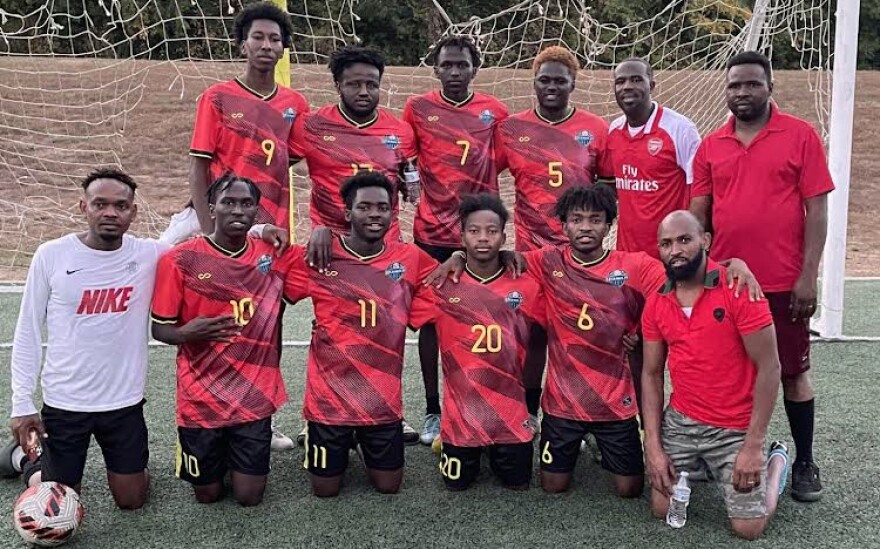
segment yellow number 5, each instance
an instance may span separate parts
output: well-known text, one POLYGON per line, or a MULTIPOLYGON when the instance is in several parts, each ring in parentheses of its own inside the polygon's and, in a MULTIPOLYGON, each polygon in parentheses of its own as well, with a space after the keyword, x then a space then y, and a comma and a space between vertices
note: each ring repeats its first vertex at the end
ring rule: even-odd
POLYGON ((578 322, 577 324, 578 328, 584 331, 588 331, 592 329, 594 325, 594 322, 592 318, 588 313, 588 304, 584 302, 582 309, 578 318, 578 322))
POLYGON ((261 142, 261 146, 262 150, 266 156, 265 166, 269 166, 271 164, 274 154, 275 148, 275 144, 273 140, 266 139, 261 142))
POLYGON ((463 147, 463 151, 460 160, 460 165, 464 166, 469 153, 470 145, 469 141, 465 140, 459 140, 455 142, 457 146, 458 145, 463 147))
POLYGON ((560 168, 562 167, 562 162, 556 161, 552 162, 548 162, 548 173, 552 178, 547 182, 551 187, 558 188, 563 184, 563 174, 560 168))

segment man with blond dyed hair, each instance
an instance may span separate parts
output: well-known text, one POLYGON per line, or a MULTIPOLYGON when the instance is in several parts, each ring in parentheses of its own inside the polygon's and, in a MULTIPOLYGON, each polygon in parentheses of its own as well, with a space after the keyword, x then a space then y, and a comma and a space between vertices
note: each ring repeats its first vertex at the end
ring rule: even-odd
MULTIPOLYGON (((536 107, 510 116, 501 122, 496 130, 495 143, 499 172, 507 167, 514 178, 515 198, 515 249, 522 252, 536 250, 548 245, 561 245, 567 243, 560 221, 554 214, 554 206, 567 189, 577 186, 591 185, 597 180, 609 126, 600 116, 570 105, 570 97, 575 88, 579 63, 572 52, 560 46, 551 46, 541 51, 533 62, 536 107)), ((530 337, 529 354, 526 364, 526 395, 529 411, 536 423, 541 391, 541 382, 546 352, 546 334, 538 327, 530 337)))

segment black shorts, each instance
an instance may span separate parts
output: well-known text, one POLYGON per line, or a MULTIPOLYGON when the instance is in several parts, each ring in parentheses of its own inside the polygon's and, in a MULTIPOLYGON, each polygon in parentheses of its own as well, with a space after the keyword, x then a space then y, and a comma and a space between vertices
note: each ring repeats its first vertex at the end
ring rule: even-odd
POLYGON ((175 460, 175 476, 196 486, 210 485, 222 480, 228 470, 250 475, 261 476, 268 475, 270 469, 271 417, 258 420, 220 428, 200 428, 178 427, 178 437, 175 460))
POLYGON ((421 249, 434 259, 440 263, 443 263, 449 259, 455 251, 462 250, 464 249, 459 246, 454 246, 450 247, 433 245, 415 241, 414 243, 421 249))
POLYGON ((503 485, 510 487, 527 486, 531 480, 533 461, 533 446, 531 442, 516 444, 501 444, 482 447, 462 447, 444 443, 440 456, 439 469, 447 487, 454 490, 462 490, 468 488, 476 479, 480 473, 481 457, 483 451, 487 451, 491 468, 503 485))
POLYGON ((134 474, 144 471, 147 467, 149 458, 147 428, 144 420, 143 409, 145 400, 137 404, 116 410, 101 412, 80 412, 66 411, 44 404, 41 414, 48 438, 41 440, 43 451, 41 462, 42 480, 59 482, 69 486, 75 486, 81 482, 91 438, 93 434, 101 449, 107 470, 116 474, 134 474))
POLYGON ((349 460, 349 453, 355 446, 359 447, 366 468, 383 471, 394 471, 404 467, 404 448, 402 422, 371 426, 348 426, 328 425, 309 421, 307 425, 307 434, 304 444, 305 455, 303 465, 310 473, 320 477, 335 477, 341 475, 347 468, 349 460))
POLYGON ((576 465, 583 437, 589 433, 593 434, 601 454, 601 466, 612 474, 624 476, 644 475, 644 460, 637 418, 633 418, 625 420, 588 422, 565 419, 545 414, 542 421, 540 448, 541 470, 553 473, 570 473, 576 465))

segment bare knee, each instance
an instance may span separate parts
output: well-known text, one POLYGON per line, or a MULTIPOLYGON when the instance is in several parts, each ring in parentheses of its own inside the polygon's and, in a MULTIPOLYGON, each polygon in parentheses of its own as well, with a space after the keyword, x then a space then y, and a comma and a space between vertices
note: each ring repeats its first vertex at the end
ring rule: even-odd
POLYGON ((247 507, 259 505, 262 501, 263 497, 263 491, 246 491, 243 493, 235 492, 234 495, 236 501, 243 507, 247 507))
POLYGON ((732 528, 735 535, 740 538, 751 541, 756 540, 760 538, 768 523, 768 519, 766 518, 748 519, 732 519, 732 528))
POLYGON ((118 508, 122 510, 136 510, 142 508, 146 501, 146 494, 140 493, 142 494, 113 494, 114 500, 118 508))
POLYGON ((111 493, 118 508, 124 510, 136 510, 142 508, 146 501, 149 484, 149 476, 146 470, 143 473, 123 475, 108 472, 108 482, 111 493))
POLYGON ((782 377, 783 392, 786 399, 791 401, 800 402, 809 400, 814 397, 814 393, 811 381, 809 375, 809 371, 790 377, 782 377))
POLYGON ((219 482, 205 486, 194 486, 194 494, 197 502, 203 504, 212 504, 222 499, 224 494, 223 484, 219 482))
POLYGON ((569 489, 571 482, 571 474, 557 473, 542 472, 541 477, 541 485, 543 490, 547 493, 555 494, 564 492, 569 489))
POLYGON ((644 478, 642 475, 634 476, 624 476, 614 475, 614 485, 616 493, 619 497, 626 498, 637 498, 641 496, 644 488, 644 478))
POLYGON ((374 487, 379 493, 386 494, 394 494, 398 493, 402 484, 403 474, 403 469, 399 469, 394 471, 384 471, 368 470, 368 474, 374 487))
POLYGON ((654 517, 659 518, 665 518, 668 512, 669 504, 669 498, 658 491, 652 488, 651 493, 651 511, 654 517))
POLYGON ((342 476, 332 477, 319 477, 315 475, 311 475, 311 483, 314 496, 325 498, 326 497, 337 497, 341 490, 342 476))

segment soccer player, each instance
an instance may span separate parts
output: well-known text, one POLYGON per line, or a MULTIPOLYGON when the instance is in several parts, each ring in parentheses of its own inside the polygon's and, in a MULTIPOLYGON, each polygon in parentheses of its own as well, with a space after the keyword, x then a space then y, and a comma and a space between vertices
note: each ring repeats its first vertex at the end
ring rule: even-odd
POLYGON ((657 231, 660 221, 671 211, 687 208, 689 195, 688 189, 692 179, 692 162, 701 139, 696 126, 686 117, 653 101, 651 95, 655 86, 652 68, 644 59, 630 58, 618 64, 614 71, 614 92, 617 103, 624 114, 611 122, 603 160, 602 172, 614 179, 620 209, 617 233, 617 249, 631 252, 642 251, 658 258, 657 231))
POLYGON ((781 367, 784 404, 796 450, 792 473, 792 496, 799 501, 815 501, 821 498, 822 488, 819 470, 813 458, 814 393, 808 372, 810 365, 809 319, 816 311, 818 269, 826 236, 827 214, 827 194, 834 189, 821 140, 809 123, 782 111, 770 101, 773 85, 769 59, 755 52, 744 52, 733 57, 727 62, 726 95, 728 107, 733 115, 727 123, 704 139, 695 157, 690 209, 705 226, 712 226, 715 235, 710 254, 716 259, 743 257, 754 270, 767 295, 774 323, 781 367))
POLYGON ((414 295, 430 291, 422 282, 437 263, 413 244, 406 244, 388 236, 394 217, 394 185, 379 171, 359 173, 345 180, 340 191, 350 229, 334 237, 328 269, 318 271, 308 267, 303 253, 293 253, 287 297, 293 302, 311 297, 316 319, 309 350, 303 414, 307 422, 304 466, 309 472, 314 493, 321 497, 337 496, 355 439, 371 482, 380 493, 397 493, 403 478, 404 452, 401 380, 406 331, 414 295))
POLYGON ((518 278, 501 264, 499 253, 505 239, 504 229, 509 215, 497 194, 466 195, 461 201, 460 212, 462 239, 466 252, 465 273, 458 284, 449 284, 416 299, 410 317, 411 326, 418 328, 429 322, 435 323, 440 340, 444 377, 444 413, 442 417, 440 470, 447 488, 454 490, 464 490, 475 481, 480 471, 481 454, 487 451, 492 469, 506 487, 519 490, 528 489, 532 470, 534 432, 530 425, 523 382, 523 367, 530 322, 544 322, 544 299, 537 282, 529 273, 518 278))
MULTIPOLYGON (((338 104, 327 105, 303 117, 298 117, 294 126, 294 157, 306 160, 311 180, 310 216, 313 227, 326 227, 335 234, 346 234, 349 229, 339 191, 341 182, 361 171, 377 171, 393 182, 392 222, 388 240, 399 240, 401 235, 398 220, 398 192, 407 188, 398 183, 406 164, 416 159, 416 144, 411 127, 385 110, 378 108, 381 81, 385 66, 384 58, 376 50, 354 46, 347 46, 333 52, 330 57, 329 67, 339 99, 338 104)), ((326 254, 331 237, 329 233, 322 232, 322 253, 326 254)))
MULTIPOLYGON (((289 16, 273 4, 261 2, 245 7, 236 17, 233 26, 233 38, 246 62, 244 74, 230 81, 213 85, 200 96, 191 144, 190 188, 192 202, 203 234, 212 234, 213 224, 206 199, 206 191, 210 184, 224 174, 231 173, 250 179, 260 188, 262 197, 255 223, 270 223, 279 227, 291 229, 291 197, 289 167, 292 162, 292 130, 294 121, 309 112, 308 102, 300 92, 275 84, 275 68, 286 47, 292 44, 292 29, 289 16)), ((273 449, 293 449, 293 441, 273 426, 273 449)), ((184 213, 178 223, 185 224, 188 218, 184 213)))
POLYGON ((642 318, 645 356, 642 397, 647 465, 652 483, 651 508, 656 517, 665 517, 678 472, 708 471, 721 489, 735 535, 750 540, 757 539, 768 524, 784 488, 788 458, 784 444, 772 442, 770 454, 765 458, 765 437, 778 393, 780 367, 771 312, 766 301, 751 301, 738 296, 721 281, 726 277, 726 269, 707 257, 710 236, 691 213, 676 210, 662 221, 659 231, 659 249, 669 280, 649 297, 642 318), (674 392, 664 413, 664 372, 667 361, 674 392))
POLYGON ((14 439, 0 454, 0 472, 9 477, 23 471, 26 486, 41 481, 57 481, 79 492, 90 440, 94 436, 103 453, 110 490, 119 509, 140 509, 146 500, 149 485, 147 429, 143 412, 148 357, 147 334, 148 312, 158 258, 168 247, 154 240, 138 239, 125 234, 137 213, 135 180, 118 170, 104 169, 91 172, 82 182, 84 193, 79 206, 88 223, 87 231, 47 242, 38 247, 30 266, 15 333, 12 355, 12 408, 10 426, 14 439), (43 407, 39 414, 32 399, 38 377, 42 387, 43 407), (43 455, 36 463, 23 457, 34 450, 41 445, 43 455), (43 325, 49 337, 45 360, 41 367, 43 325))
POLYGON ((258 187, 248 179, 231 174, 216 180, 207 194, 214 227, 212 234, 185 242, 160 259, 151 311, 153 336, 158 340, 177 347, 177 415, 178 435, 175 474, 192 484, 197 501, 208 504, 223 498, 226 470, 231 470, 232 491, 237 502, 247 507, 261 502, 269 470, 272 414, 288 399, 281 376, 277 341, 281 306, 290 254, 282 261, 274 257, 274 247, 248 235, 258 213, 261 196, 258 187))
MULTIPOLYGON (((469 37, 453 35, 444 38, 436 43, 430 57, 436 75, 441 84, 441 90, 410 97, 403 111, 403 120, 413 127, 419 152, 419 169, 422 191, 414 221, 413 236, 416 244, 439 262, 446 261, 454 251, 461 248, 462 242, 458 209, 462 196, 485 192, 498 194, 497 173, 493 143, 493 134, 497 124, 508 115, 505 105, 493 96, 469 90, 481 62, 480 55, 474 43, 469 37)), ((418 333, 419 353, 427 404, 421 442, 430 445, 439 433, 441 412, 438 382, 438 347, 436 331, 432 324, 425 324, 418 333)))

